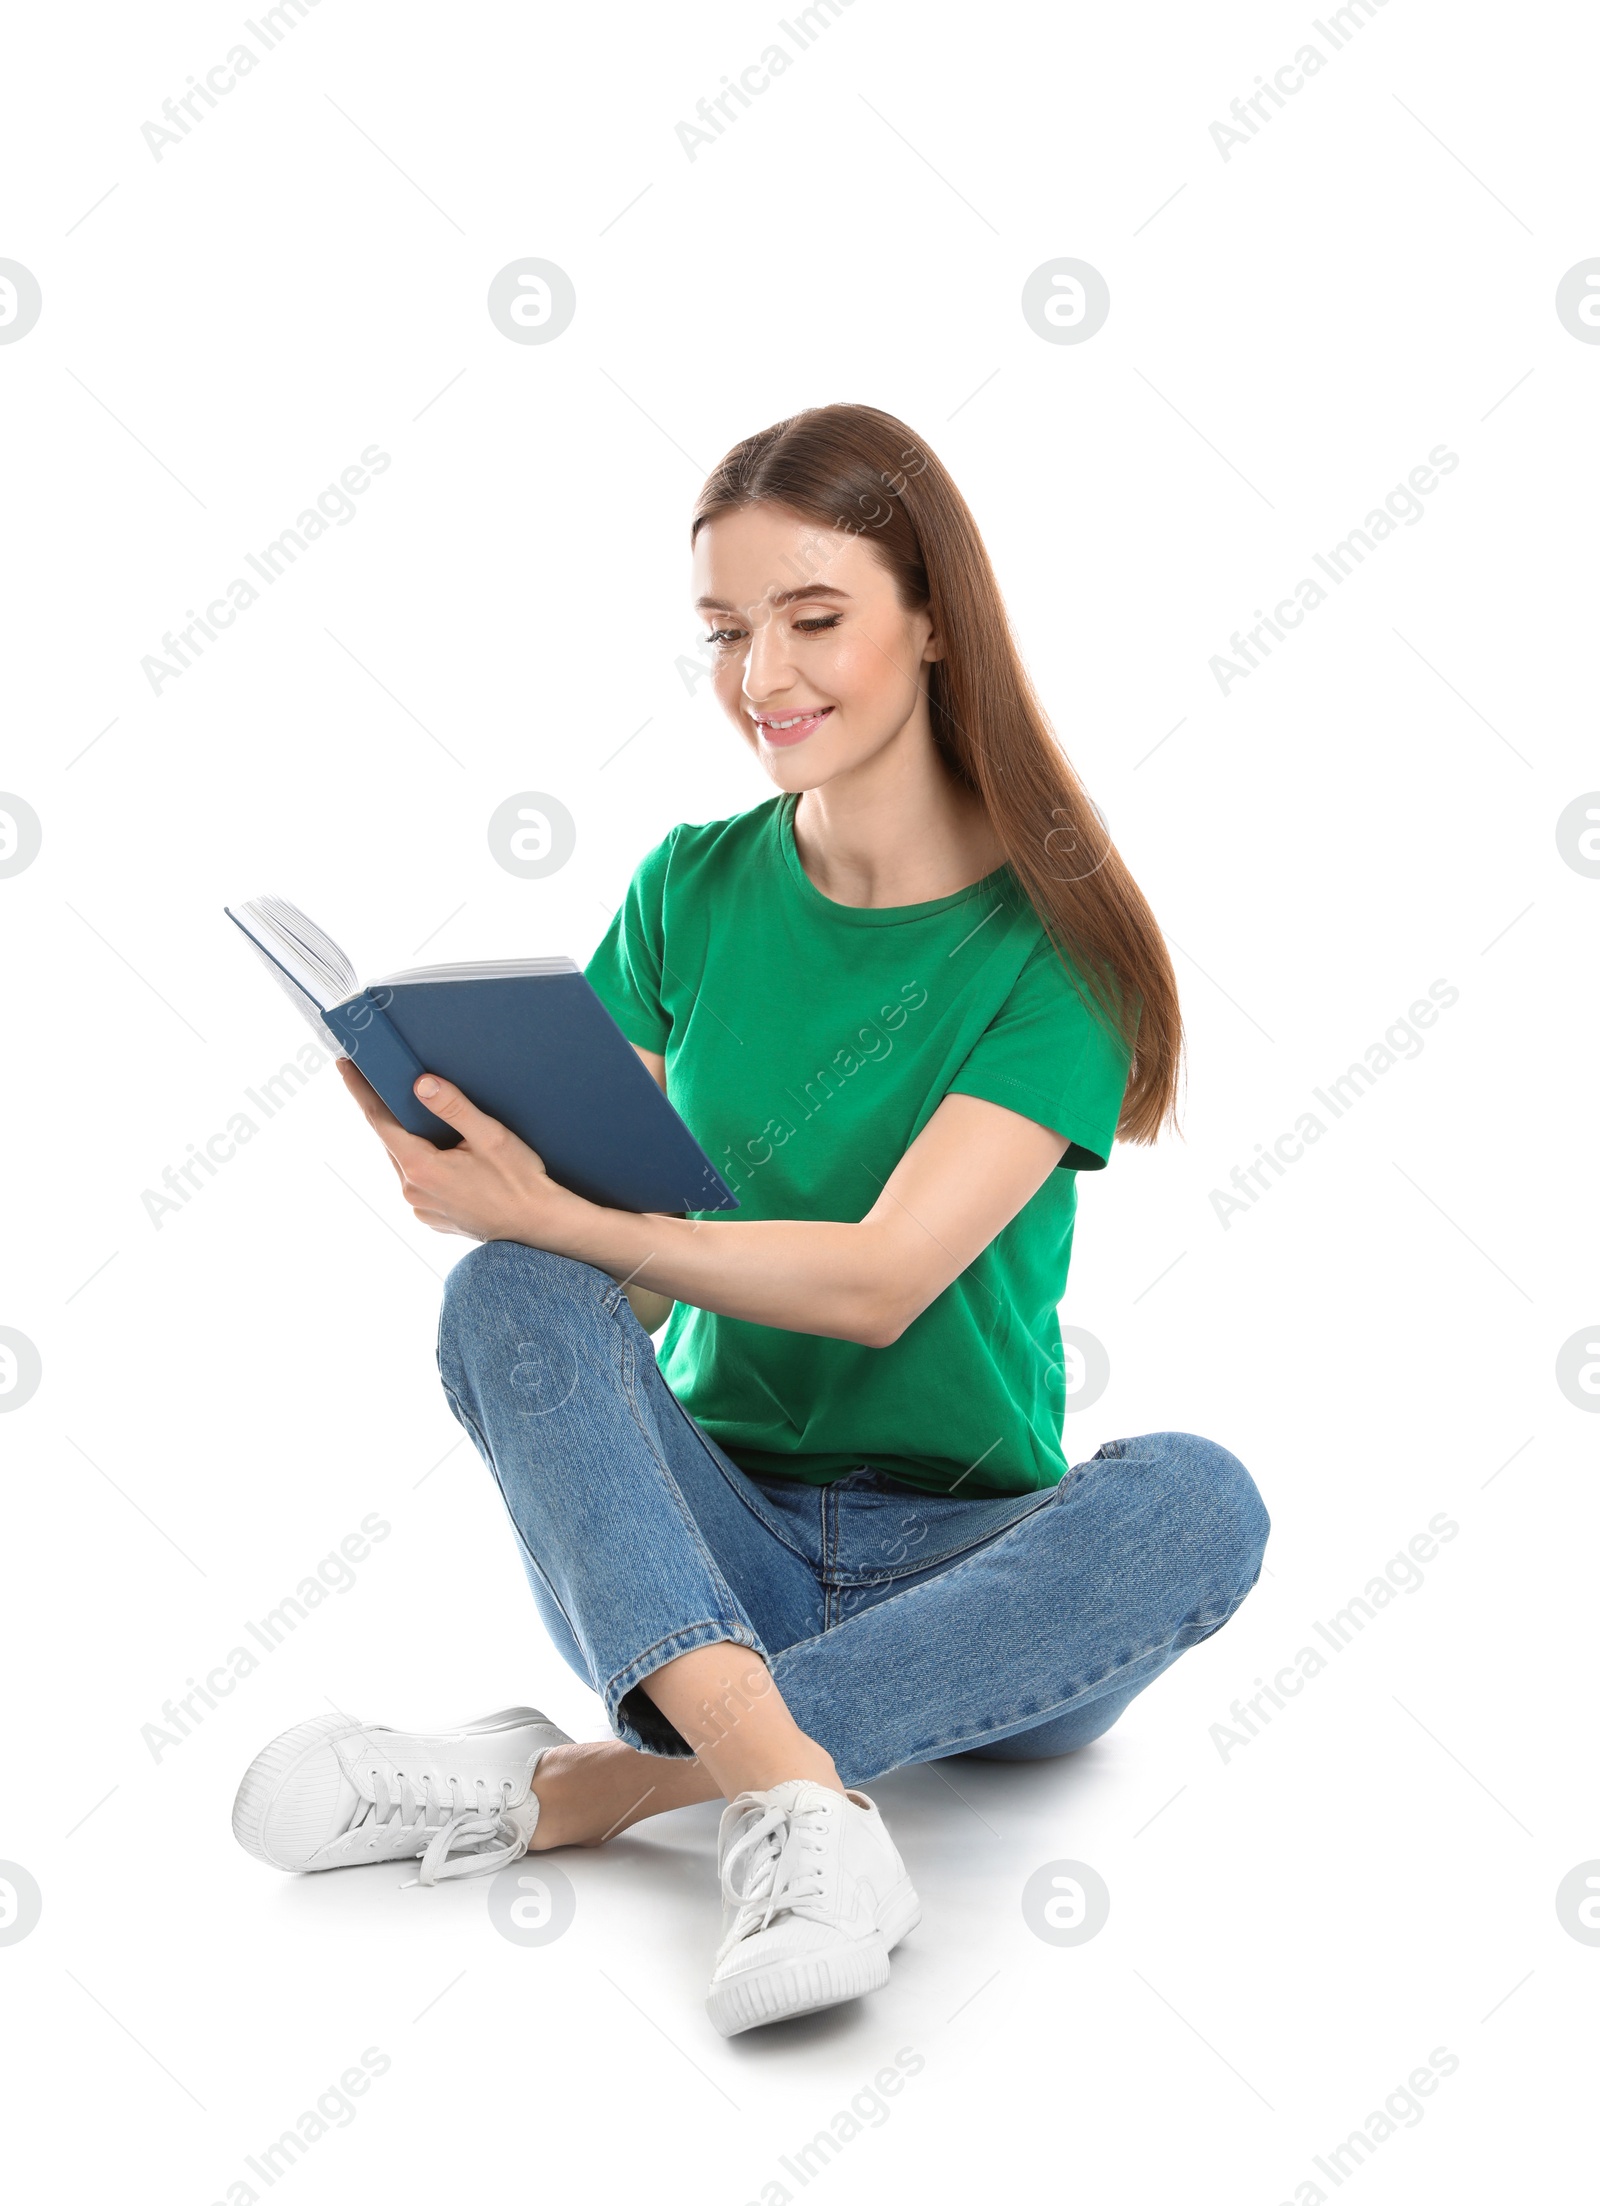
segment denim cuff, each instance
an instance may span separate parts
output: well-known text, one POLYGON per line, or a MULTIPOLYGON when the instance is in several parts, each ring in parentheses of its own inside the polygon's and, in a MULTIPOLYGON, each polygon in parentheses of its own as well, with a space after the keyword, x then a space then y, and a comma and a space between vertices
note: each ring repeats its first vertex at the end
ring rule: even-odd
POLYGON ((685 1626, 643 1652, 608 1682, 603 1695, 607 1716, 615 1736, 636 1750, 669 1758, 695 1759, 695 1751, 640 1688, 643 1680, 676 1657, 700 1647, 721 1643, 746 1647, 765 1664, 765 1649, 747 1629, 719 1619, 685 1626))

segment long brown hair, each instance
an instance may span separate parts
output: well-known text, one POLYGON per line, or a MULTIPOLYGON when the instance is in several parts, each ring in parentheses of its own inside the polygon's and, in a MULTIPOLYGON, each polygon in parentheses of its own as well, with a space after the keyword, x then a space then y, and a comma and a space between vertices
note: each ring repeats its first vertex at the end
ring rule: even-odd
POLYGON ((824 527, 859 533, 877 551, 907 609, 927 611, 945 655, 925 668, 934 737, 950 773, 980 799, 1018 881, 1085 1001, 1120 1038, 1132 1058, 1118 1132, 1123 1140, 1149 1144, 1175 1115, 1184 1037, 1175 976, 1161 931, 1073 767, 1059 745, 1019 655, 994 573, 975 520, 945 467, 903 422, 873 407, 837 404, 805 410, 741 441, 713 469, 698 500, 691 535, 720 513, 759 502, 780 505, 824 527))

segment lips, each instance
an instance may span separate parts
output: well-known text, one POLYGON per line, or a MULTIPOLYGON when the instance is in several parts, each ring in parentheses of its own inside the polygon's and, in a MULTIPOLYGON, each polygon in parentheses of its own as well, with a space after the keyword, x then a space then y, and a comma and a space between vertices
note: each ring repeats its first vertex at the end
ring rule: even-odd
POLYGON ((835 708, 825 707, 796 713, 770 715, 755 713, 750 715, 762 740, 775 747, 786 747, 805 740, 823 724, 835 708))

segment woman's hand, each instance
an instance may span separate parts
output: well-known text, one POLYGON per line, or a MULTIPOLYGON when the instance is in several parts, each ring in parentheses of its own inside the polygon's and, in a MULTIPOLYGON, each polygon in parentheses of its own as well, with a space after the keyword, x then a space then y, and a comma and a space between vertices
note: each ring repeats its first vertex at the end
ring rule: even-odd
POLYGON ((505 1126, 479 1110, 454 1086, 425 1073, 413 1087, 418 1099, 462 1136, 461 1146, 445 1150, 403 1128, 349 1060, 339 1060, 339 1075, 388 1151, 404 1195, 418 1219, 434 1230, 480 1240, 516 1240, 532 1246, 554 1248, 562 1237, 558 1228, 582 1200, 551 1181, 541 1158, 505 1126))

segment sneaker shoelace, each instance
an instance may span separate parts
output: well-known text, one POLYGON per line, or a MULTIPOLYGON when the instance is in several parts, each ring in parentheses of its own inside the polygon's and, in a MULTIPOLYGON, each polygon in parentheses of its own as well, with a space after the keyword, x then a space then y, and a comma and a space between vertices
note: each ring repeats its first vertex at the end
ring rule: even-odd
POLYGON ((524 1855, 528 1843, 510 1816, 512 1785, 502 1780, 497 1799, 483 1779, 474 1780, 475 1804, 466 1804, 464 1781, 457 1776, 441 1781, 428 1771, 415 1782, 405 1773, 373 1767, 366 1772, 374 1796, 350 1827, 352 1831, 370 1830, 374 1839, 403 1830, 434 1831, 421 1857, 416 1882, 428 1886, 440 1880, 495 1871, 524 1855))
POLYGON ((804 1902, 822 1897, 825 1889, 824 1861, 827 1849, 830 1808, 816 1803, 795 1810, 774 1802, 752 1816, 728 1850, 721 1872, 722 1893, 738 1914, 732 1935, 734 1941, 759 1930, 765 1930, 778 1912, 806 1913, 804 1902))

